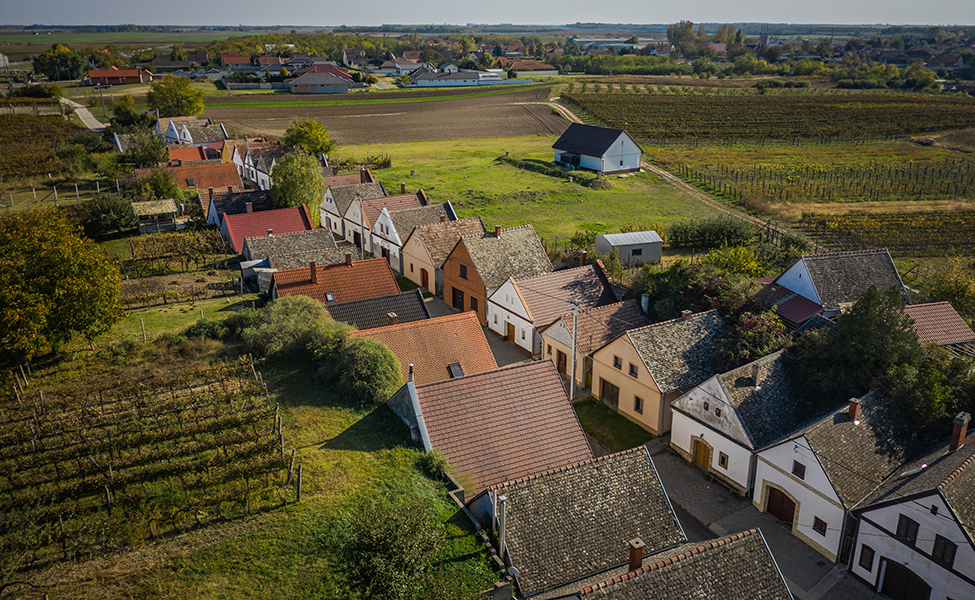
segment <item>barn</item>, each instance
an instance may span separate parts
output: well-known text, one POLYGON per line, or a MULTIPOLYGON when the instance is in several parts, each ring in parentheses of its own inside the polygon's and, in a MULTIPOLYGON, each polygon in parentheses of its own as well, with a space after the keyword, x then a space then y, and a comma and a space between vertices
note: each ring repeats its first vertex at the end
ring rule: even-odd
POLYGON ((576 123, 572 123, 553 146, 555 163, 574 169, 584 169, 603 174, 615 174, 639 171, 642 155, 642 148, 623 130, 606 128, 576 123))

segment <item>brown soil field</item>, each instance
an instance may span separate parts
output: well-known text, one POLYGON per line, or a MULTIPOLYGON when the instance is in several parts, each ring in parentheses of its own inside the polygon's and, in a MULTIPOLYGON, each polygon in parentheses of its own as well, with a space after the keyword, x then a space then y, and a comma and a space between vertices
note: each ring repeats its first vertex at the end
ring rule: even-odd
POLYGON ((341 145, 350 145, 469 138, 535 135, 560 135, 568 126, 569 122, 542 103, 546 102, 551 88, 543 87, 497 95, 438 100, 361 105, 274 107, 220 107, 210 103, 206 110, 206 116, 224 123, 232 135, 264 135, 280 137, 294 118, 311 118, 321 121, 328 129, 330 137, 341 145))
MULTIPOLYGON (((285 93, 263 94, 239 94, 235 96, 208 96, 205 101, 207 106, 215 106, 223 103, 276 102, 306 102, 341 101, 345 102, 360 101, 373 101, 385 99, 420 99, 432 97, 456 96, 461 97, 476 94, 482 94, 486 91, 494 91, 498 88, 470 87, 461 88, 435 88, 400 90, 381 92, 354 92, 346 94, 297 94, 285 93)), ((539 84, 527 85, 513 85, 505 88, 512 93, 531 90, 541 87, 549 88, 551 85, 539 84)))

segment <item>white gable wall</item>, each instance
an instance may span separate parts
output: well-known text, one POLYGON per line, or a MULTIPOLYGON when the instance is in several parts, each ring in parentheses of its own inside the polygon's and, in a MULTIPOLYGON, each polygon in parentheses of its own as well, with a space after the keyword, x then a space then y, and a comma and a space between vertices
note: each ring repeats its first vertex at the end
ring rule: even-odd
MULTIPOLYGON (((362 233, 362 229, 360 225, 361 212, 360 211, 360 201, 353 201, 350 205, 343 218, 343 228, 346 241, 354 242, 356 233, 362 233)), ((365 252, 371 252, 371 236, 367 228, 363 236, 362 244, 365 252)))
POLYGON ((389 263, 392 269, 399 274, 403 274, 402 242, 387 209, 384 207, 381 213, 377 219, 370 232, 370 247, 374 247, 378 248, 377 255, 380 255, 383 248, 389 251, 389 263))
POLYGON ((489 329, 503 337, 507 336, 509 322, 515 326, 515 344, 527 352, 534 353, 536 348, 534 325, 530 320, 528 313, 517 292, 513 281, 509 279, 487 297, 486 315, 489 329))
POLYGON ((803 297, 819 304, 823 304, 809 276, 809 273, 803 260, 799 260, 776 280, 776 283, 803 297))
POLYGON ((623 171, 639 170, 640 166, 641 150, 626 133, 621 133, 619 137, 602 157, 603 161, 603 172, 608 173, 623 171))
POLYGON ((886 559, 905 565, 932 587, 931 600, 975 598, 975 584, 964 579, 975 581, 975 552, 970 544, 963 542, 967 539, 940 494, 933 492, 926 496, 863 511, 860 515, 851 563, 850 572, 876 590, 883 588, 882 566, 886 559), (954 563, 950 570, 932 561, 930 557, 932 553, 936 534, 956 543, 957 547, 954 563), (916 546, 912 547, 895 538, 899 518, 902 514, 919 524, 916 546), (861 554, 865 545, 874 550, 875 554, 869 569, 860 566, 861 554), (931 506, 937 507, 937 514, 931 514, 931 506))
POLYGON ((320 221, 323 226, 331 230, 335 239, 345 239, 344 223, 341 215, 340 215, 330 187, 326 188, 325 197, 320 208, 320 221))
POLYGON ((212 199, 211 199, 209 204, 207 222, 208 225, 212 225, 221 226, 221 220, 219 214, 217 214, 215 205, 212 199))
POLYGON ((675 448, 683 458, 694 462, 696 442, 704 443, 711 449, 708 470, 720 478, 734 484, 738 491, 744 493, 748 487, 751 468, 754 458, 752 452, 729 438, 679 411, 674 410, 671 433, 671 446, 675 448), (722 453, 728 456, 727 467, 721 466, 720 459, 722 453))

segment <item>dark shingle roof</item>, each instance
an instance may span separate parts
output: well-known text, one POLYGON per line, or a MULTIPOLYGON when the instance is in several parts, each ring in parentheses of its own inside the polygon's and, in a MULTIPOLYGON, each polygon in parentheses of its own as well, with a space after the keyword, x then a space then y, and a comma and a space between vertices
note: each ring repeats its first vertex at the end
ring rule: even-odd
MULTIPOLYGON (((271 256, 285 254, 293 254, 322 249, 333 249, 337 247, 331 232, 323 229, 277 234, 270 236, 264 235, 245 238, 245 245, 249 251, 252 259, 261 259, 271 256)), ((344 261, 344 252, 339 260, 344 261)))
POLYGON ((380 198, 386 196, 385 190, 381 183, 359 183, 357 184, 336 186, 329 188, 338 209, 340 215, 343 217, 358 193, 364 200, 374 198, 380 198))
POLYGON ((716 374, 718 370, 718 346, 726 324, 715 309, 690 316, 687 320, 682 317, 625 332, 640 355, 661 392, 666 393, 696 385, 716 374))
POLYGON ((831 330, 835 328, 837 324, 821 314, 816 314, 807 320, 794 331, 798 335, 813 331, 817 331, 823 329, 831 330))
POLYGON ((275 209, 271 200, 269 191, 243 191, 245 192, 221 193, 214 193, 211 198, 216 214, 242 214, 247 212, 246 204, 250 202, 252 206, 252 211, 256 212, 275 209))
POLYGON ((664 598, 671 600, 721 599, 726 600, 792 600, 792 596, 759 529, 751 530, 705 542, 691 542, 646 559, 643 567, 630 572, 608 573, 603 583, 583 588, 580 597, 604 598, 608 600, 647 600, 651 598, 664 598))
POLYGON ((404 242, 416 227, 421 225, 428 224, 439 223, 442 217, 449 218, 444 204, 433 205, 389 211, 389 215, 395 227, 400 240, 404 242))
POLYGON ((485 230, 479 217, 417 226, 417 234, 421 235, 424 244, 435 266, 439 268, 443 263, 460 238, 466 235, 483 234, 485 230))
POLYGON ((503 230, 498 237, 493 231, 479 235, 465 236, 462 240, 485 287, 490 288, 497 288, 510 277, 521 279, 531 277, 552 271, 551 261, 531 225, 527 225, 503 230))
POLYGON ((423 414, 431 445, 444 453, 467 492, 473 495, 492 485, 593 458, 584 433, 568 400, 560 375, 551 361, 535 361, 497 370, 416 387, 416 392, 423 414))
POLYGON ((915 321, 913 326, 921 344, 933 343, 943 345, 963 343, 975 341, 975 334, 965 321, 948 302, 931 303, 906 306, 904 311, 915 321))
MULTIPOLYGON (((633 299, 604 306, 578 311, 578 322, 579 332, 577 338, 578 351, 586 357, 628 330, 645 326, 650 324, 649 320, 644 314, 640 308, 638 300, 633 299)), ((573 329, 573 316, 570 311, 562 315, 559 320, 563 321, 571 336, 573 329)))
POLYGON ((590 156, 601 156, 623 135, 629 135, 622 130, 613 129, 577 123, 572 123, 553 145, 553 149, 590 156))
POLYGON ((563 313, 573 300, 578 300, 580 310, 613 304, 617 301, 604 272, 601 261, 596 263, 548 273, 525 279, 514 280, 514 284, 528 312, 529 317, 539 328, 550 324, 563 313))
MULTIPOLYGON (((293 253, 267 256, 268 268, 279 270, 286 270, 307 267, 313 261, 318 265, 331 265, 345 262, 346 256, 351 250, 347 247, 341 248, 325 248, 293 253)), ((352 253, 355 260, 354 262, 358 262, 358 253, 352 253)))
POLYGON ((421 292, 416 289, 408 292, 350 302, 331 304, 327 305, 326 310, 334 320, 349 324, 359 330, 370 329, 389 325, 389 313, 395 313, 399 323, 409 323, 431 318, 421 292))
POLYGON ((566 466, 490 488, 507 497, 506 516, 506 544, 512 563, 519 571, 519 587, 526 596, 565 584, 629 561, 626 540, 640 538, 651 552, 686 541, 646 448, 640 447, 566 466))
POLYGON ((839 309, 844 305, 856 302, 871 285, 875 285, 882 293, 894 286, 900 293, 907 304, 910 300, 887 249, 864 251, 842 252, 817 255, 809 255, 802 258, 809 272, 810 278, 820 298, 822 306, 829 310, 839 309))
POLYGON ((326 72, 310 72, 304 74, 290 82, 291 85, 330 85, 347 86, 349 81, 326 72))
POLYGON ((187 121, 177 124, 177 129, 181 134, 184 127, 186 128, 191 137, 194 144, 209 143, 222 141, 228 138, 221 124, 211 124, 206 120, 195 120, 193 121, 187 121))

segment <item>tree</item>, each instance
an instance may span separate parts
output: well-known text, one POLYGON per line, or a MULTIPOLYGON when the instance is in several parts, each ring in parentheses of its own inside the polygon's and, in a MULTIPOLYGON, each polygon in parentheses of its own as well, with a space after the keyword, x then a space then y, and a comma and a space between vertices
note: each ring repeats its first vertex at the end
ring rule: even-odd
POLYGON ((168 75, 161 80, 152 83, 147 94, 147 103, 150 109, 159 111, 160 117, 191 116, 204 112, 204 91, 193 89, 191 82, 188 78, 176 77, 168 75))
POLYGON ((150 172, 134 180, 126 186, 126 193, 141 200, 150 201, 162 199, 173 199, 178 205, 184 198, 184 193, 168 170, 163 168, 155 168, 150 172))
POLYGON ((675 46, 694 41, 694 24, 690 21, 680 21, 679 23, 668 26, 666 32, 667 40, 675 46))
POLYGON ((61 98, 63 94, 61 87, 53 83, 40 83, 38 84, 27 84, 10 92, 9 97, 49 98, 61 98))
POLYGON ((177 43, 173 45, 170 55, 170 59, 174 62, 182 62, 187 61, 187 55, 183 48, 180 44, 177 43))
POLYGON ((906 421, 917 433, 938 437, 948 430, 951 419, 961 411, 972 411, 975 407, 975 374, 970 367, 970 362, 952 355, 947 349, 932 344, 926 350, 924 358, 916 365, 899 365, 889 371, 881 380, 881 395, 902 413, 906 421))
POLYGON ((321 122, 313 119, 296 119, 289 125, 280 143, 292 150, 299 150, 314 156, 332 153, 336 147, 336 143, 330 140, 326 129, 321 122))
POLYGON ((119 194, 107 192, 103 192, 98 194, 89 202, 84 205, 84 214, 83 225, 85 234, 94 240, 108 232, 134 229, 138 224, 138 220, 132 208, 131 201, 119 194))
POLYGON ((166 141, 151 131, 140 129, 135 132, 132 144, 126 151, 124 157, 126 161, 139 168, 147 168, 154 167, 167 160, 166 141))
POLYGON ((0 283, 4 292, 0 298, 0 355, 10 362, 17 362, 55 351, 75 334, 80 334, 89 340, 106 331, 124 316, 118 301, 121 279, 118 269, 94 242, 81 236, 78 228, 67 221, 57 209, 33 209, 0 217, 0 283))
POLYGON ((77 79, 83 76, 86 66, 84 58, 81 54, 71 50, 68 46, 61 44, 55 44, 32 60, 34 72, 40 73, 53 80, 62 80, 77 79))
POLYGON ((770 310, 762 313, 745 312, 732 322, 727 335, 722 339, 721 350, 725 365, 725 370, 731 370, 768 355, 790 345, 793 338, 775 312, 770 310))
MULTIPOLYGON (((114 127, 121 131, 126 131, 134 129, 146 129, 151 128, 156 117, 151 113, 140 113, 135 110, 135 102, 129 94, 123 94, 112 103, 111 108, 113 115, 112 122, 114 127)), ((163 149, 165 149, 165 142, 160 140, 163 149)))
POLYGON ((518 73, 516 69, 512 68, 507 71, 507 78, 510 79, 515 79, 518 77, 518 73))
POLYGON ((903 71, 904 87, 910 89, 917 91, 922 91, 936 88, 937 86, 935 73, 926 68, 920 59, 916 59, 903 71))
POLYGON ((325 193, 325 187, 321 170, 316 159, 310 155, 299 151, 289 153, 276 164, 272 172, 273 185, 270 190, 271 200, 277 208, 297 207, 304 204, 308 210, 314 227, 319 227, 320 213, 319 208, 325 193))
POLYGON ((965 262, 958 258, 953 258, 942 264, 925 282, 926 299, 930 302, 948 301, 959 314, 970 322, 975 321, 975 271, 966 266, 965 262))

